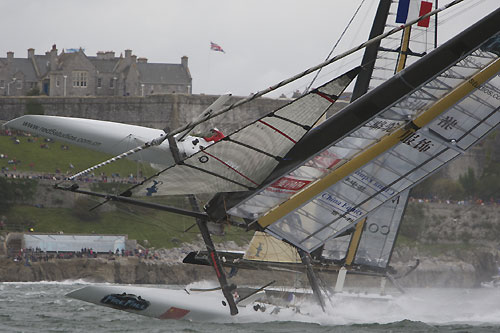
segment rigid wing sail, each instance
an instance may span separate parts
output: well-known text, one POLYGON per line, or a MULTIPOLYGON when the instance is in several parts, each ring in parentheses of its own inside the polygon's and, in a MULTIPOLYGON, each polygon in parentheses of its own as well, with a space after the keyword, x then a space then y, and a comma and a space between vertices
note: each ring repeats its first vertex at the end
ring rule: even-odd
MULTIPOLYGON (((258 224, 260 228, 309 252, 314 250, 385 202, 418 182, 458 155, 489 132, 498 122, 498 84, 497 80, 498 52, 495 48, 498 28, 499 9, 484 19, 351 104, 319 126, 289 153, 290 171, 282 172, 284 166, 269 177, 267 184, 244 199, 237 197, 233 205, 228 194, 224 199, 228 215, 239 216, 258 224), (307 160, 297 167, 290 168, 294 160, 307 160)), ((214 201, 207 205, 209 215, 221 218, 227 213, 214 201)))
MULTIPOLYGON (((498 94, 500 62, 497 55, 484 49, 476 48, 464 57, 459 53, 460 61, 419 85, 414 85, 410 80, 409 69, 388 82, 402 80, 408 85, 419 87, 406 96, 385 107, 371 119, 330 146, 322 154, 336 159, 326 177, 308 180, 312 184, 282 204, 265 209, 264 193, 260 193, 229 211, 234 215, 251 217, 262 227, 266 227, 268 232, 285 239, 306 251, 311 252, 361 219, 376 208, 402 191, 412 186, 463 152, 494 128, 500 120, 498 111, 499 103, 498 94)), ((310 168, 322 170, 314 165, 314 157, 305 165, 293 171, 289 176, 305 178, 312 174, 310 168)), ((426 57, 427 61, 432 61, 439 51, 426 57)), ((363 101, 373 95, 367 94, 363 101)), ((350 111, 348 106, 344 111, 350 111)))

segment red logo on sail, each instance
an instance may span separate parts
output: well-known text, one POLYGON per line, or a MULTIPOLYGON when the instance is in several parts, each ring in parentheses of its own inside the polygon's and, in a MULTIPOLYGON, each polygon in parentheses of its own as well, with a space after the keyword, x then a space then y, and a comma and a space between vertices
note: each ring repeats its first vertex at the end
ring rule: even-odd
POLYGON ((271 187, 279 189, 287 190, 292 191, 298 191, 300 190, 310 183, 311 181, 304 180, 300 180, 295 178, 287 177, 286 176, 281 178, 271 185, 271 187))

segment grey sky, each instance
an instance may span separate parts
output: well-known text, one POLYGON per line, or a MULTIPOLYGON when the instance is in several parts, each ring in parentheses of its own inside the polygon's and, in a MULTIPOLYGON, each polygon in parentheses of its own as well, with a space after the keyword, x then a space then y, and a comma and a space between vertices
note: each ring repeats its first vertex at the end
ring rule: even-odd
MULTIPOLYGON (((60 51, 64 48, 84 48, 87 55, 94 56, 97 51, 115 51, 117 56, 126 49, 132 49, 135 56, 148 58, 148 62, 180 63, 180 57, 187 54, 192 75, 194 93, 219 94, 230 91, 237 95, 244 96, 265 88, 323 61, 358 6, 362 0, 309 0, 305 1, 289 0, 147 0, 143 1, 117 0, 47 0, 43 1, 13 0, 1 0, 0 5, 0 28, 4 33, 0 47, 0 57, 5 57, 7 51, 14 51, 16 57, 26 57, 28 48, 33 47, 37 54, 43 54, 55 43, 60 51), (224 47, 225 53, 210 51, 210 40, 224 47)), ((440 30, 440 42, 444 41, 500 6, 500 0, 465 0, 464 4, 442 16, 444 22, 440 30)), ((334 55, 366 40, 378 1, 367 0, 350 30, 334 55)), ((325 68, 319 83, 345 71, 358 63, 350 59, 325 68)), ((311 77, 285 88, 271 96, 276 96, 282 92, 288 95, 295 89, 303 90, 311 77)), ((451 0, 440 0, 441 5, 451 0)))

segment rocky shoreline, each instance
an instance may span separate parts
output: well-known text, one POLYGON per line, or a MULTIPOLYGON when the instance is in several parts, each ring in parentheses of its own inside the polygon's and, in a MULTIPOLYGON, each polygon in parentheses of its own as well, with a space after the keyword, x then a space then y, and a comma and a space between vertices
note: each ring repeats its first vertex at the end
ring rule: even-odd
MULTIPOLYGON (((50 259, 46 261, 31 262, 27 264, 21 261, 17 262, 5 256, 0 256, 0 282, 24 282, 47 281, 83 280, 87 282, 129 284, 153 284, 184 285, 200 281, 216 281, 212 268, 208 266, 191 265, 182 263, 184 249, 167 250, 171 256, 155 260, 136 257, 114 257, 102 256, 95 258, 50 259)), ((481 265, 476 262, 476 266, 468 262, 449 257, 425 258, 420 258, 420 266, 413 272, 397 281, 404 287, 455 287, 470 288, 479 286, 481 282, 487 281, 491 275, 491 270, 496 269, 493 263, 495 258, 492 256, 481 265)), ((263 271, 240 270, 237 276, 230 281, 239 284, 264 284, 272 280, 277 280, 277 285, 307 285, 307 279, 305 274, 290 273, 274 273, 263 271)), ((378 278, 349 275, 346 286, 377 286, 381 282, 378 278)), ((398 272, 405 272, 414 261, 402 257, 396 259, 392 265, 398 272)), ((331 274, 320 274, 322 279, 327 284, 334 287, 336 276, 331 274)))

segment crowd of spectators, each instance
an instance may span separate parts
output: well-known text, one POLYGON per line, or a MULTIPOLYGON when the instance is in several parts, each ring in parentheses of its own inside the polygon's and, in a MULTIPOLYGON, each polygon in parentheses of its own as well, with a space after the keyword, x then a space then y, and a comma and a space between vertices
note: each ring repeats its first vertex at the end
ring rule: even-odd
POLYGON ((495 205, 500 205, 500 198, 496 199, 494 197, 490 197, 487 201, 480 198, 473 198, 466 200, 459 200, 441 199, 436 197, 428 198, 418 198, 410 197, 408 202, 425 203, 437 203, 442 204, 465 205, 467 206, 472 205, 486 206, 495 205))
POLYGON ((122 249, 116 249, 116 251, 110 251, 103 253, 99 253, 90 248, 83 248, 79 251, 62 251, 48 252, 38 248, 22 248, 16 254, 9 253, 8 256, 15 262, 23 263, 28 266, 32 262, 48 262, 49 260, 83 258, 104 258, 110 260, 116 260, 117 257, 135 257, 148 260, 160 260, 160 255, 155 251, 151 251, 148 249, 143 250, 141 249, 128 250, 122 249))

